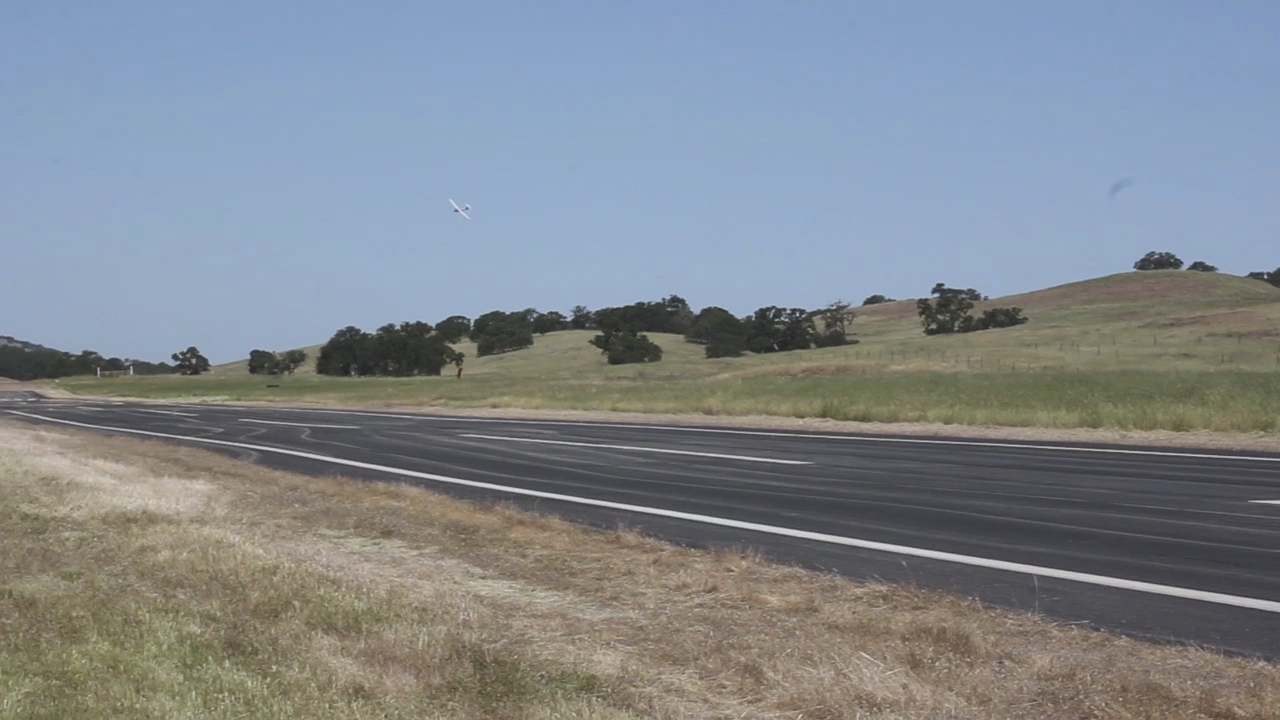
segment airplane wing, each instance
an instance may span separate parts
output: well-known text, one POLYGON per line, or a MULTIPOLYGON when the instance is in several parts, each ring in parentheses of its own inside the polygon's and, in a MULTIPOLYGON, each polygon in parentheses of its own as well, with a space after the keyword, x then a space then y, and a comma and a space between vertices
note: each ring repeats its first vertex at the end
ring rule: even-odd
POLYGON ((459 208, 458 212, 465 218, 469 220, 471 219, 467 213, 459 208))
POLYGON ((455 210, 461 212, 461 208, 450 198, 449 201, 455 210))

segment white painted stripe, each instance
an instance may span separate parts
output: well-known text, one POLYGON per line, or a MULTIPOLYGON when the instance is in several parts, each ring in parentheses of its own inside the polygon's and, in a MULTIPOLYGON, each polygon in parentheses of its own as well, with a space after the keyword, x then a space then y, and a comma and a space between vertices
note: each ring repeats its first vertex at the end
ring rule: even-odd
POLYGON ((1059 569, 971 556, 735 520, 724 518, 499 485, 286 449, 220 440, 82 423, 12 410, 10 414, 73 426, 218 445, 278 454, 438 482, 585 505, 683 520, 782 536, 1025 574, 1059 579, 1276 613, 1280 613, 1280 602, 1059 569))
POLYGON ((1267 504, 1280 505, 1280 500, 1254 500, 1250 503, 1267 504))
POLYGON ((360 429, 358 426, 346 425, 306 424, 254 419, 241 418, 237 421, 242 422, 277 425, 310 428, 352 429, 360 429))
POLYGON ((272 407, 272 412, 293 412, 339 414, 372 417, 446 422, 610 428, 614 429, 649 430, 802 439, 834 440, 854 442, 916 444, 1014 449, 1162 457, 1247 461, 1280 463, 1280 456, 1239 455, 1118 448, 1096 448, 996 441, 959 440, 931 438, 902 438, 865 435, 850 435, 715 428, 707 428, 625 423, 617 423, 458 417, 420 414, 397 414, 340 410, 272 407))
POLYGON ((170 411, 149 409, 135 408, 136 412, 142 412, 156 414, 160 414, 189 417, 198 417, 198 415, 193 413, 187 413, 174 411, 170 411))
POLYGON ((728 454, 634 446, 564 441, 475 434, 462 434, 461 437, 517 442, 546 444, 593 448, 624 450, 715 458, 740 460, 756 462, 795 465, 812 465, 811 461, 792 460, 728 454))

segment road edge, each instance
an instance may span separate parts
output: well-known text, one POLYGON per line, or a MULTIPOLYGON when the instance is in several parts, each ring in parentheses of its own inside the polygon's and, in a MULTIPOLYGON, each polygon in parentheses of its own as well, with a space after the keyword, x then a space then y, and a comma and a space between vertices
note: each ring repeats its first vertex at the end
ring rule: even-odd
POLYGON ((1034 443, 1065 443, 1093 446, 1280 453, 1280 433, 1233 433, 1210 431, 1133 430, 1113 428, 1056 428, 1036 426, 997 426, 907 422, 889 423, 834 420, 825 418, 764 415, 723 415, 597 410, 564 410, 493 406, 462 407, 411 403, 344 403, 313 401, 275 402, 202 397, 141 398, 79 394, 63 389, 46 387, 39 390, 51 398, 69 400, 271 408, 279 408, 410 413, 446 417, 632 424, 665 424, 674 426, 761 430, 820 432, 907 438, 1010 441, 1034 443))

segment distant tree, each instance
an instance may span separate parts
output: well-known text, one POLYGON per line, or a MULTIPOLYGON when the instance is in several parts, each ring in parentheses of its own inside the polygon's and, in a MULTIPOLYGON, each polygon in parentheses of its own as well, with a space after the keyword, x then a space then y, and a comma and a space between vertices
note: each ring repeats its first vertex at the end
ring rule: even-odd
MULTIPOLYGON (((450 347, 442 336, 428 323, 417 321, 385 324, 371 334, 351 325, 338 331, 320 350, 316 365, 317 373, 327 375, 409 377, 423 375, 439 375, 443 367, 460 359, 462 354, 450 347)), ((289 358, 287 352, 280 365, 289 358)))
POLYGON ((127 359, 126 363, 133 366, 133 374, 138 375, 155 375, 172 374, 176 372, 176 368, 165 362, 155 363, 134 359, 127 359))
POLYGON ((395 323, 388 323, 377 328, 373 334, 370 349, 370 361, 373 366, 372 375, 389 376, 410 376, 409 347, 409 338, 395 323))
POLYGON ((478 317, 473 324, 470 335, 471 339, 477 343, 477 356, 482 357, 509 352, 529 347, 534 344, 533 333, 533 321, 538 315, 537 310, 528 309, 514 312, 492 311, 478 317))
POLYGON ((1280 287, 1280 267, 1275 270, 1270 272, 1262 271, 1257 271, 1248 273, 1247 278, 1258 280, 1280 287))
POLYGON ((67 353, 45 348, 27 350, 21 345, 0 345, 0 377, 22 381, 57 378, 87 373, 77 367, 73 356, 67 353))
POLYGON ((976 322, 976 330, 982 330, 1012 327, 1026 323, 1029 319, 1022 315, 1022 308, 1014 307, 986 309, 983 314, 976 322))
POLYGON ((248 363, 248 372, 251 374, 275 374, 275 367, 278 359, 275 353, 268 351, 259 349, 255 349, 250 352, 248 363))
POLYGON ((603 308, 591 313, 591 327, 603 330, 626 330, 638 332, 666 333, 684 335, 693 326, 694 314, 687 301, 675 294, 657 301, 651 302, 639 302, 624 306, 603 308))
POLYGON ((974 303, 989 300, 989 296, 985 296, 977 290, 972 288, 961 289, 953 288, 947 288, 944 283, 935 283, 935 285, 931 292, 933 295, 941 297, 945 296, 954 297, 959 297, 974 303))
POLYGON ((372 374, 373 369, 371 348, 372 338, 368 333, 355 326, 348 326, 337 331, 321 348, 318 354, 316 372, 322 375, 351 376, 372 374))
POLYGON ((703 309, 697 314, 684 338, 689 342, 705 345, 704 353, 707 358, 737 357, 746 352, 748 332, 747 325, 741 320, 723 308, 712 306, 703 309))
POLYGON ((1133 264, 1134 269, 1140 271, 1165 270, 1180 270, 1183 266, 1183 261, 1171 252, 1164 252, 1150 251, 1140 259, 1133 264))
POLYGON ((1203 261, 1195 261, 1187 267, 1187 271, 1210 272, 1217 272, 1218 268, 1203 261))
POLYGON ((873 294, 864 299, 862 305, 867 306, 892 302, 896 302, 893 298, 889 298, 882 294, 873 294))
POLYGON ((974 306, 975 299, 989 300, 972 288, 963 290, 948 288, 942 283, 937 283, 931 292, 935 299, 917 299, 917 309, 926 335, 962 333, 1020 325, 1028 321, 1019 307, 1001 307, 986 309, 978 319, 970 314, 974 306))
POLYGON ((570 320, 557 310, 544 313, 538 313, 533 319, 531 324, 533 332, 539 335, 566 330, 571 328, 570 320))
POLYGON ((922 298, 917 300, 917 310, 926 335, 950 334, 970 331, 974 326, 974 320, 969 314, 974 306, 974 297, 978 292, 971 289, 964 290, 948 288, 942 283, 937 283, 930 293, 936 298, 932 300, 922 298))
POLYGON ((682 335, 690 329, 693 323, 695 315, 687 301, 683 298, 673 294, 662 299, 661 303, 663 311, 661 327, 653 330, 653 332, 663 332, 682 335))
POLYGON ((646 335, 630 330, 606 330, 589 341, 605 354, 610 365, 656 362, 662 359, 663 352, 661 347, 649 339, 646 335))
POLYGON ((491 325, 508 321, 509 313, 498 310, 494 310, 481 315, 474 320, 469 331, 469 338, 474 342, 478 342, 481 336, 488 330, 491 325))
POLYGON ((443 367, 452 357, 453 350, 449 348, 440 335, 433 332, 433 328, 428 322, 403 322, 398 325, 387 324, 378 328, 372 338, 371 349, 373 369, 372 374, 395 377, 409 377, 419 375, 439 375, 443 367))
POLYGON ((816 311, 813 315, 822 319, 823 325, 823 332, 815 336, 814 343, 817 347, 829 347, 850 344, 849 326, 856 317, 856 313, 851 309, 851 304, 842 300, 836 300, 821 310, 816 311))
POLYGON ((144 375, 169 374, 177 370, 165 362, 157 363, 125 358, 103 358, 99 353, 89 350, 74 354, 18 340, 5 336, 0 336, 0 377, 22 381, 94 374, 98 368, 110 371, 121 371, 133 366, 133 374, 144 375))
POLYGON ((298 369, 302 367, 308 359, 308 355, 306 351, 300 349, 288 350, 280 356, 277 363, 277 367, 280 373, 291 375, 298 369))
POLYGON ((435 329, 443 341, 450 344, 456 344, 468 336, 471 331, 472 327, 470 319, 465 316, 459 315, 453 315, 441 321, 436 325, 435 329))
POLYGON ((210 363, 195 346, 190 346, 185 350, 172 354, 170 359, 174 360, 180 373, 184 375, 197 375, 206 372, 210 369, 210 363))
POLYGON ((571 310, 570 326, 573 330, 586 330, 591 328, 593 324, 593 314, 586 306, 578 305, 571 310))
POLYGON ((814 345, 818 334, 811 313, 802 308, 784 308, 776 306, 767 306, 757 310, 747 322, 747 349, 754 353, 769 353, 811 349, 814 345))
POLYGON ((83 350, 79 355, 74 357, 71 362, 76 371, 76 374, 87 374, 94 373, 96 369, 101 367, 106 363, 106 359, 95 351, 89 350, 83 350))
POLYGON ((494 328, 480 337, 477 343, 477 357, 483 357, 511 352, 531 347, 534 343, 533 333, 528 329, 513 325, 502 325, 494 328))

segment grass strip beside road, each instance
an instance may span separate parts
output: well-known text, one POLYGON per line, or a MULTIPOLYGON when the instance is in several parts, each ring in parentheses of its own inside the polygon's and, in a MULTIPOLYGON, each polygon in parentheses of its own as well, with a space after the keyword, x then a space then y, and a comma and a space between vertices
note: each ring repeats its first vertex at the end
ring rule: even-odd
POLYGON ((45 715, 326 717, 625 718, 639 717, 1268 718, 1280 704, 1280 667, 1196 650, 1165 647, 995 611, 940 594, 854 582, 771 564, 741 553, 686 550, 624 531, 603 532, 502 507, 475 506, 407 486, 285 474, 191 447, 0 422, 0 645, 0 718, 45 715))
POLYGON ((715 417, 764 416, 884 423, 935 423, 962 426, 981 426, 1271 433, 1280 430, 1280 372, 1234 371, 1111 371, 1083 372, 1042 370, 1022 372, 862 372, 846 369, 838 373, 691 379, 640 376, 625 378, 570 380, 559 378, 507 377, 497 374, 463 378, 360 379, 307 376, 268 381, 251 376, 151 377, 63 380, 59 387, 82 396, 159 399, 209 399, 322 404, 355 407, 499 408, 693 414, 715 417))

